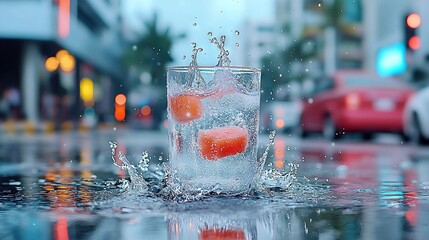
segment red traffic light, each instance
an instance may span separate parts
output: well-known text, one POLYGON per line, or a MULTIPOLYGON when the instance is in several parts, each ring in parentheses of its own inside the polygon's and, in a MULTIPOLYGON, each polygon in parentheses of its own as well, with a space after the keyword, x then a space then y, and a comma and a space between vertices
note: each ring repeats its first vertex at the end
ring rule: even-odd
POLYGON ((409 14, 406 20, 407 25, 411 28, 413 28, 415 29, 419 27, 421 23, 421 18, 419 14, 415 13, 410 13, 412 14, 409 14))
POLYGON ((414 36, 409 39, 408 44, 409 48, 413 50, 416 50, 420 48, 421 42, 420 37, 416 36, 414 36))

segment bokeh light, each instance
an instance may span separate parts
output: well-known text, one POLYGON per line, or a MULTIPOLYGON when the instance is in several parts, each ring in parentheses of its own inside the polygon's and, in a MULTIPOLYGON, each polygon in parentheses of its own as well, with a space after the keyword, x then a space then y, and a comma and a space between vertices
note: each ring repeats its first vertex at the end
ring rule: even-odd
POLYGON ((413 50, 415 50, 419 49, 421 44, 420 37, 416 36, 414 36, 410 38, 408 43, 409 47, 413 50))
POLYGON ((284 161, 285 160, 275 160, 274 164, 277 169, 283 169, 285 164, 284 161))
POLYGON ((150 106, 145 105, 145 106, 142 107, 140 113, 141 111, 142 116, 149 116, 151 114, 151 110, 150 106))
POLYGON ((91 79, 87 78, 83 78, 80 82, 80 96, 82 100, 86 102, 91 101, 93 100, 94 94, 94 87, 93 82, 91 79))
POLYGON ((62 56, 59 62, 60 62, 60 68, 65 72, 70 72, 74 69, 75 65, 75 60, 73 56, 71 55, 66 55, 62 56))
POLYGON ((284 120, 280 119, 279 119, 277 120, 276 120, 275 124, 277 128, 282 128, 286 125, 285 124, 284 120))
POLYGON ((115 99, 115 103, 118 105, 125 105, 126 101, 126 96, 123 94, 119 94, 117 95, 116 95, 115 99))
POLYGON ((421 20, 420 15, 416 14, 417 13, 413 13, 409 15, 406 20, 408 26, 412 28, 418 28, 420 25, 421 24, 421 20))
POLYGON ((58 69, 59 64, 59 60, 58 62, 57 58, 54 57, 50 57, 46 59, 45 64, 45 69, 50 72, 52 72, 58 69))
POLYGON ((114 116, 117 121, 124 121, 125 119, 126 113, 125 106, 123 105, 116 105, 115 108, 114 116))
POLYGON ((68 51, 63 49, 61 50, 60 50, 57 52, 55 57, 56 57, 59 62, 62 58, 63 57, 69 55, 70 55, 68 51))

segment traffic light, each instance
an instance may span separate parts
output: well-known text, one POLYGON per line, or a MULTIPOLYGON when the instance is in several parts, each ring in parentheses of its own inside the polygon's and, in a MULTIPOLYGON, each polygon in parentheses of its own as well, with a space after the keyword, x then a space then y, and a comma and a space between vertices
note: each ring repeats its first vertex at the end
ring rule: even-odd
POLYGON ((407 48, 407 50, 416 50, 420 48, 421 42, 420 38, 417 34, 417 30, 419 27, 421 23, 421 18, 419 14, 415 13, 410 13, 406 15, 405 20, 405 44, 407 48))

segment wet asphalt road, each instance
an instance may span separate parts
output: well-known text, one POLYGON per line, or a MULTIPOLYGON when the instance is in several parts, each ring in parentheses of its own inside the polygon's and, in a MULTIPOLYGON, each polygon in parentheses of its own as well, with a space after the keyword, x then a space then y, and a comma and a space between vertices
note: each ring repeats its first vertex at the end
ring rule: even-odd
MULTIPOLYGON (((119 129, 97 132, 26 136, 22 135, 0 135, 0 239, 215 239, 219 237, 234 239, 402 239, 426 239, 429 233, 429 221, 426 216, 429 212, 429 147, 404 144, 396 135, 379 135, 371 142, 364 142, 356 136, 332 142, 325 141, 316 135, 304 140, 292 136, 279 134, 269 155, 268 164, 278 169, 287 171, 289 162, 300 163, 297 176, 300 185, 286 193, 278 194, 271 198, 212 198, 190 203, 171 203, 158 199, 142 198, 129 193, 121 193, 114 187, 108 188, 106 184, 128 176, 125 172, 113 166, 108 141, 117 141, 119 149, 130 159, 137 161, 142 152, 147 151, 156 161, 159 156, 168 157, 166 132, 148 132, 119 129)), ((260 135, 261 150, 268 141, 268 135, 260 135)))

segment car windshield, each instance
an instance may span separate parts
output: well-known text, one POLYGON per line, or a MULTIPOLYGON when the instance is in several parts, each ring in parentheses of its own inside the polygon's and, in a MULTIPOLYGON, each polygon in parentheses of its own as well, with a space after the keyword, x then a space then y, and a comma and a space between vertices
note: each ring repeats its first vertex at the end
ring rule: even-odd
POLYGON ((404 87, 404 84, 401 83, 394 79, 390 78, 382 78, 374 76, 356 75, 352 75, 354 76, 348 76, 344 78, 344 85, 348 87, 386 87, 395 88, 404 87))

